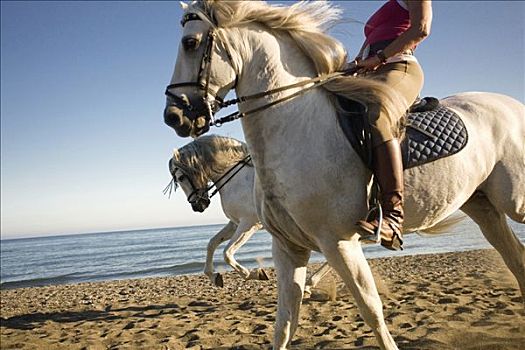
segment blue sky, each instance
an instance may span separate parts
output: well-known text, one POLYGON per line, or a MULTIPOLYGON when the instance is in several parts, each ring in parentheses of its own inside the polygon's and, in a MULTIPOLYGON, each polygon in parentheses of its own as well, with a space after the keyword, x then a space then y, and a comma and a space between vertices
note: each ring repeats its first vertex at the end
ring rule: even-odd
MULTIPOLYGON (((1 1, 1 238, 208 224, 226 222, 216 198, 205 214, 193 213, 181 192, 168 199, 161 191, 170 179, 166 164, 173 150, 190 141, 180 138, 163 123, 164 89, 171 76, 180 38, 180 7, 178 2, 17 2, 1 1)), ((524 31, 525 3, 510 1, 435 1, 432 34, 417 50, 417 55, 425 71, 426 79, 423 95, 443 97, 462 91, 492 91, 509 95, 523 102, 525 98, 524 76, 524 31)), ((357 53, 362 41, 362 23, 355 22, 337 27, 332 33, 346 45, 351 58, 357 53)), ((363 22, 383 3, 374 1, 335 2, 345 10, 345 17, 363 22)), ((211 131, 215 133, 243 139, 239 122, 211 131)))

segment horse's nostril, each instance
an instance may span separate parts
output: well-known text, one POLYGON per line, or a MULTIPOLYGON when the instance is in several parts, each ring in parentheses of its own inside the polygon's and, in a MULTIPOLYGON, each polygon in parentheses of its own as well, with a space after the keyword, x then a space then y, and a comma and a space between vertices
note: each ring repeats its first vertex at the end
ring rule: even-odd
POLYGON ((190 120, 186 117, 184 115, 182 110, 174 106, 167 106, 164 112, 164 122, 169 126, 174 129, 177 134, 182 137, 188 137, 192 131, 192 124, 190 120))
POLYGON ((182 125, 182 111, 176 107, 170 106, 169 106, 165 108, 164 113, 164 120, 166 124, 173 127, 182 125))

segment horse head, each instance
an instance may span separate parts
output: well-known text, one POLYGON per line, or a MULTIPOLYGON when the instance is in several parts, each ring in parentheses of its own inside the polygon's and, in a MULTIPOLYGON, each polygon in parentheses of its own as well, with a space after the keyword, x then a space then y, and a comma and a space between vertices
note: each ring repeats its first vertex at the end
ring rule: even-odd
POLYGON ((233 67, 230 55, 224 45, 219 45, 220 31, 198 3, 190 5, 183 4, 184 13, 181 23, 183 28, 182 37, 178 50, 178 54, 172 78, 166 90, 167 99, 164 114, 164 120, 166 124, 174 129, 180 137, 197 137, 207 132, 214 114, 221 108, 224 96, 234 87, 237 75, 233 67))
POLYGON ((210 197, 209 199, 207 184, 200 186, 196 185, 196 180, 186 171, 174 160, 176 156, 169 161, 169 169, 175 185, 179 185, 182 189, 186 196, 194 212, 203 212, 210 204, 210 197))

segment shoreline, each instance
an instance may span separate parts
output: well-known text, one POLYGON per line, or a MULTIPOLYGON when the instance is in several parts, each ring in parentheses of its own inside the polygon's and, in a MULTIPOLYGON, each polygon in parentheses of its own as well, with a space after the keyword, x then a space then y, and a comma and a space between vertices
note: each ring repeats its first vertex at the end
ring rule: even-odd
MULTIPOLYGON (((275 274, 273 268, 266 268, 270 281, 244 281, 232 272, 223 273, 225 288, 214 288, 204 275, 186 275, 23 288, 1 289, 1 349, 119 349, 123 348, 146 349, 269 349, 272 340, 276 306, 275 274)), ((417 255, 369 260, 383 304, 386 322, 400 349, 519 349, 525 347, 525 313, 517 283, 494 250, 472 250, 463 252, 417 255)), ((311 297, 304 300, 298 329, 293 339, 291 349, 373 349, 378 347, 370 328, 362 321, 353 298, 337 276, 332 274, 323 280, 311 297)), ((320 264, 309 265, 309 274, 320 264)))

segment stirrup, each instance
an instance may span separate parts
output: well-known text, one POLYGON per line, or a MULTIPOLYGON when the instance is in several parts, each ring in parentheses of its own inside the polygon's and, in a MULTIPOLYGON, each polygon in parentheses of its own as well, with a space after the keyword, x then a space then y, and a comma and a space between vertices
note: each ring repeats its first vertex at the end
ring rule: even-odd
POLYGON ((372 214, 377 211, 377 217, 378 225, 375 230, 373 234, 363 234, 363 231, 358 231, 361 236, 359 240, 364 242, 375 243, 381 243, 381 235, 380 233, 382 225, 383 219, 383 213, 381 205, 378 200, 374 205, 368 212, 365 221, 371 220, 372 214))

